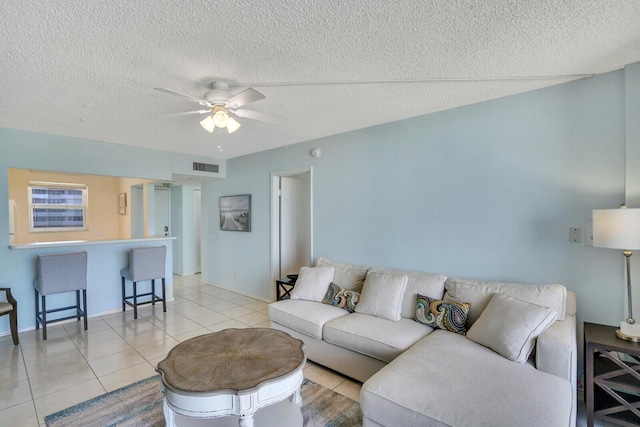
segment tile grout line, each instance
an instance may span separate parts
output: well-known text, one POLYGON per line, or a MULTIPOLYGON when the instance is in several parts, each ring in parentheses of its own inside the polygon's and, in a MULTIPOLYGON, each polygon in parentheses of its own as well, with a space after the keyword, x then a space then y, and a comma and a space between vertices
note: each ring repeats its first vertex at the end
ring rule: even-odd
POLYGON ((22 342, 20 342, 19 345, 20 349, 20 353, 23 365, 29 386, 29 388, 31 399, 31 403, 36 418, 37 426, 39 427, 41 426, 36 408, 35 402, 35 398, 33 392, 33 388, 31 384, 31 379, 27 370, 27 368, 23 350, 22 347, 22 342))

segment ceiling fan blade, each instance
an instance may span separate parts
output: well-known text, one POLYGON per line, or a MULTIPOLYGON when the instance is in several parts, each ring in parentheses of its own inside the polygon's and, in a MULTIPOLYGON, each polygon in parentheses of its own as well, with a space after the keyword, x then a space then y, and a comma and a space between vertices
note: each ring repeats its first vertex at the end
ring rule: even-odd
POLYGON ((276 124, 280 124, 284 122, 285 118, 283 117, 271 114, 259 112, 251 110, 241 109, 238 109, 230 111, 240 117, 245 118, 276 124))
POLYGON ((240 107, 247 104, 266 98, 262 93, 252 88, 249 88, 231 97, 227 101, 228 103, 233 105, 236 107, 240 107))
POLYGON ((155 90, 166 93, 174 95, 176 95, 184 97, 194 102, 196 102, 202 105, 212 106, 210 104, 210 103, 205 100, 198 98, 182 93, 170 89, 162 88, 154 88, 155 90))
POLYGON ((168 114, 157 116, 160 118, 174 117, 190 115, 196 114, 200 114, 211 113, 211 109, 208 109, 204 110, 199 110, 184 112, 168 114))

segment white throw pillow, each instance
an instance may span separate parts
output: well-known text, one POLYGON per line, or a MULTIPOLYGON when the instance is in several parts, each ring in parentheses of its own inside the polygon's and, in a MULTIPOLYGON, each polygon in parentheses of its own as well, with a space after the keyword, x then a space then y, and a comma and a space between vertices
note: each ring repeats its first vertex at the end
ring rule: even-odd
POLYGON ((467 333, 466 337, 477 343, 490 348, 506 358, 519 363, 526 363, 538 337, 555 321, 557 316, 555 310, 542 306, 520 300, 504 294, 495 294, 491 299, 483 312, 467 333))
POLYGON ((301 267, 293 290, 291 294, 291 299, 309 300, 312 301, 322 302, 322 301, 333 278, 334 274, 334 267, 330 266, 324 267, 301 267))
POLYGON ((407 274, 394 274, 370 271, 366 275, 365 280, 359 301, 355 308, 356 313, 366 314, 398 322, 401 318, 402 299, 406 287, 407 279, 407 274))

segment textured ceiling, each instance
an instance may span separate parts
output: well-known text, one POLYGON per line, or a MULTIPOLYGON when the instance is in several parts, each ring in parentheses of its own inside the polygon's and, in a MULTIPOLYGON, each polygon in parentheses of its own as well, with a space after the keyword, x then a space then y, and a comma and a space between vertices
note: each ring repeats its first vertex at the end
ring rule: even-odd
POLYGON ((209 0, 109 0, 1 0, 0 5, 0 126, 144 147, 223 158, 227 158, 541 88, 622 68, 626 64, 640 61, 640 1, 571 0, 502 1, 458 0, 400 1, 378 0, 273 0, 221 2, 209 0), (152 90, 161 86, 201 98, 213 80, 230 81, 232 94, 252 85, 268 98, 248 105, 248 109, 277 114, 287 119, 279 126, 241 118, 242 127, 232 135, 217 130, 212 136, 197 124, 204 116, 161 118, 157 116, 202 108, 189 100, 152 90))

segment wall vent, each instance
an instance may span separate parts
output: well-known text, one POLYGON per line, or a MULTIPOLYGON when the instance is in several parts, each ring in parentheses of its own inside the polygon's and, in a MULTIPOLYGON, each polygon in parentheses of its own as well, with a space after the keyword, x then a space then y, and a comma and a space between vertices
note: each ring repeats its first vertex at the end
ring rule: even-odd
POLYGON ((219 172, 219 166, 215 164, 210 164, 195 162, 193 162, 193 170, 196 171, 210 172, 217 173, 219 172))

